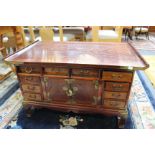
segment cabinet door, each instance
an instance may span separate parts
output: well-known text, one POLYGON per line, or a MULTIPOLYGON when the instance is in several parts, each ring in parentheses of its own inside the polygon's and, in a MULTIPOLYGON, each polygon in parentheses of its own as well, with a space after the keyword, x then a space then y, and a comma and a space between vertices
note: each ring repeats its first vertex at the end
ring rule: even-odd
POLYGON ((67 96, 65 91, 63 89, 66 85, 65 79, 61 78, 57 78, 45 77, 44 79, 45 81, 46 97, 48 101, 54 101, 67 102, 69 97, 67 96))
POLYGON ((47 97, 49 101, 57 101, 69 103, 73 104, 75 103, 80 104, 78 103, 87 104, 96 104, 100 103, 100 97, 99 92, 100 88, 99 83, 98 81, 86 80, 69 79, 57 78, 48 78, 50 77, 46 78, 46 91, 47 97))
POLYGON ((73 103, 90 104, 96 104, 100 103, 101 98, 99 94, 99 89, 100 91, 99 87, 100 89, 99 82, 97 80, 93 81, 91 80, 71 79, 72 81, 70 86, 68 86, 71 91, 73 95, 72 97, 72 101, 73 103))

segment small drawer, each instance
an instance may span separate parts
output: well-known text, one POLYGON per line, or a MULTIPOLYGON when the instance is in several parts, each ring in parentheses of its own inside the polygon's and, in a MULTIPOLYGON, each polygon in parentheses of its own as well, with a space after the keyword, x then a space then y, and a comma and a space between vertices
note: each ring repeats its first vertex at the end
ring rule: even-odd
POLYGON ((72 76, 85 77, 99 77, 99 71, 98 70, 88 69, 72 69, 72 76))
POLYGON ((118 99, 125 100, 127 97, 127 93, 121 92, 112 92, 104 91, 104 98, 118 99))
POLYGON ((41 77, 31 76, 19 76, 20 79, 22 83, 35 84, 40 84, 41 83, 40 78, 41 77))
POLYGON ((129 91, 129 83, 120 83, 110 82, 106 82, 105 85, 105 90, 110 91, 125 91, 125 92, 129 91))
POLYGON ((21 73, 34 74, 41 73, 41 68, 40 67, 28 66, 19 66, 18 68, 18 72, 21 73))
POLYGON ((28 92, 41 93, 41 87, 37 85, 32 85, 22 84, 22 87, 23 91, 28 92))
POLYGON ((30 100, 41 101, 42 99, 40 94, 26 93, 24 93, 24 99, 26 100, 30 100))
POLYGON ((48 67, 44 69, 45 73, 45 74, 56 75, 68 76, 69 74, 69 69, 68 68, 54 67, 48 67))
POLYGON ((126 72, 115 72, 103 71, 102 75, 102 79, 104 80, 111 81, 118 81, 127 82, 131 82, 132 80, 132 75, 133 77, 132 73, 126 72))
POLYGON ((113 109, 118 108, 124 108, 126 103, 126 102, 119 101, 105 100, 103 102, 103 107, 110 108, 115 108, 113 109))

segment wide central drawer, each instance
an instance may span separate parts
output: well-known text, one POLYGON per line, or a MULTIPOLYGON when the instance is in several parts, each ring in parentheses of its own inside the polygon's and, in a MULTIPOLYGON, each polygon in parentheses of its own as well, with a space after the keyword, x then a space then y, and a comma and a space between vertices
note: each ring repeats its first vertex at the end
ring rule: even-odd
POLYGON ((99 71, 94 69, 88 69, 80 68, 82 69, 77 68, 73 68, 72 71, 72 76, 85 77, 95 77, 95 78, 99 77, 99 71))
POLYGON ((44 70, 45 74, 56 75, 68 76, 69 74, 69 69, 64 67, 46 67, 44 70))

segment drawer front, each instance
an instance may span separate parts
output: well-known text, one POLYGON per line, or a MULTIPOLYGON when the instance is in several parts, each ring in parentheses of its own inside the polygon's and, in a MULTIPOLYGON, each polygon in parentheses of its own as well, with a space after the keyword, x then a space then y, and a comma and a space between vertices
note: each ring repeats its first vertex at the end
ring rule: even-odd
POLYGON ((99 71, 98 70, 88 69, 72 69, 72 76, 85 77, 99 77, 99 71))
POLYGON ((40 67, 26 66, 19 66, 18 71, 20 73, 34 74, 41 73, 41 68, 40 67))
POLYGON ((22 83, 36 84, 40 84, 40 77, 30 76, 19 76, 20 79, 22 83))
POLYGON ((68 76, 69 74, 69 69, 68 68, 54 67, 48 67, 43 70, 45 70, 45 74, 57 75, 68 76))
POLYGON ((124 108, 126 103, 126 102, 119 101, 105 100, 103 102, 103 107, 110 108, 124 108))
POLYGON ((104 98, 118 99, 125 100, 127 97, 127 93, 121 92, 112 92, 104 91, 104 98))
POLYGON ((41 87, 37 85, 34 85, 22 84, 22 87, 23 91, 29 92, 40 93, 41 93, 41 87))
POLYGON ((129 91, 129 83, 121 83, 109 82, 105 82, 105 90, 110 91, 125 91, 125 92, 129 91))
POLYGON ((122 72, 111 72, 105 71, 104 73, 103 71, 102 78, 103 80, 112 81, 118 81, 127 82, 131 82, 132 80, 132 73, 122 72))
POLYGON ((27 100, 41 101, 42 99, 40 94, 26 93, 24 93, 24 99, 27 100))

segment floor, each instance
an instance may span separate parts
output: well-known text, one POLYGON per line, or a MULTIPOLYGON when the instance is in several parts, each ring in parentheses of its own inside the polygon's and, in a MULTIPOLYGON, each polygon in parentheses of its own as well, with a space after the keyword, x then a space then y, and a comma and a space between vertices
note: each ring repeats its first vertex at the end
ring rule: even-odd
MULTIPOLYGON (((14 118, 17 118, 19 111, 22 109, 22 103, 23 97, 22 99, 21 91, 17 88, 19 88, 19 85, 16 77, 14 73, 11 73, 8 78, 4 79, 0 84, 0 91, 3 93, 0 93, 1 96, 0 101, 0 128, 6 128, 6 127, 10 122, 13 127, 15 127, 14 126, 18 128, 17 123, 16 126, 17 120, 18 119, 14 120, 14 118)), ((134 100, 132 98, 131 101, 130 106, 129 106, 131 113, 134 117, 131 117, 135 123, 135 128, 155 128, 154 119, 155 121, 155 114, 153 106, 152 106, 149 98, 148 100, 146 96, 143 101, 139 101, 137 96, 131 96, 134 97, 134 100), (135 100, 137 100, 136 104, 135 105, 135 100)), ((133 43, 133 45, 142 55, 147 61, 149 63, 150 67, 150 68, 145 71, 145 73, 151 82, 152 85, 155 86, 155 33, 151 33, 150 36, 150 40, 146 40, 145 36, 141 36, 137 41, 134 37, 133 41, 127 40, 132 43, 133 43)), ((1 64, 3 67, 3 71, 6 71, 10 69, 8 65, 3 65, 2 56, 0 56, 1 64)), ((148 94, 145 92, 145 88, 141 88, 135 87, 134 91, 132 92, 142 89, 141 94, 138 95, 141 96, 143 95, 144 98, 144 94, 148 94)), ((73 117, 71 121, 75 122, 73 117)), ((142 85, 139 81, 139 86, 142 85)), ((30 127, 34 127, 34 123, 33 125, 30 127)), ((124 40, 124 35, 123 37, 123 42, 124 40)), ((66 128, 70 128, 70 125, 69 127, 66 128)), ((64 128, 63 125, 62 128, 64 128)))

